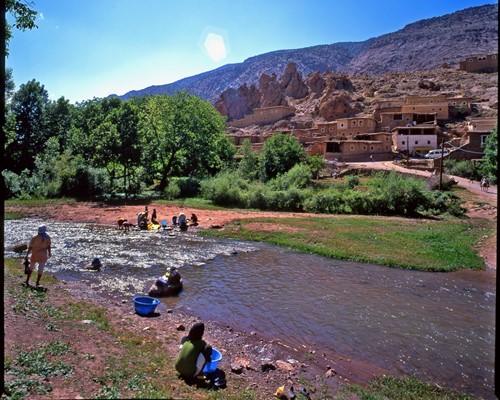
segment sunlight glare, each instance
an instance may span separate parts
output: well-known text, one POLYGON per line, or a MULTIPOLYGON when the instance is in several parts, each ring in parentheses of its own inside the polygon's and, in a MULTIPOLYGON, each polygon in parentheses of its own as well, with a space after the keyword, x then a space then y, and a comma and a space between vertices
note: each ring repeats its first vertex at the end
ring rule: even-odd
POLYGON ((206 38, 204 42, 204 46, 209 56, 215 61, 220 61, 224 60, 227 56, 226 46, 225 43, 224 38, 222 35, 214 33, 209 33, 206 38))

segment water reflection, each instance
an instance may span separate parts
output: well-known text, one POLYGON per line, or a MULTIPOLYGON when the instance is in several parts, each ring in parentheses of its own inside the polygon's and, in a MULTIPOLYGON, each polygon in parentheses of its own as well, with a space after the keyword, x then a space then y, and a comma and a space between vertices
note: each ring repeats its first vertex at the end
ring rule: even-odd
MULTIPOLYGON (((395 371, 434 381, 445 386, 451 386, 485 398, 493 398, 494 354, 495 275, 492 271, 447 273, 430 273, 400 270, 372 265, 332 260, 264 244, 207 239, 188 232, 172 237, 166 232, 132 232, 124 234, 114 229, 78 224, 50 223, 49 228, 54 243, 53 258, 48 268, 61 278, 83 280, 96 290, 124 295, 144 292, 154 279, 170 265, 180 266, 185 290, 178 298, 167 298, 162 302, 210 320, 218 320, 248 331, 255 331, 266 337, 332 351, 395 371), (101 272, 92 273, 82 269, 83 264, 98 255, 108 266, 101 272)), ((29 240, 38 225, 32 221, 5 221, 5 249, 10 249, 13 244, 29 240)))

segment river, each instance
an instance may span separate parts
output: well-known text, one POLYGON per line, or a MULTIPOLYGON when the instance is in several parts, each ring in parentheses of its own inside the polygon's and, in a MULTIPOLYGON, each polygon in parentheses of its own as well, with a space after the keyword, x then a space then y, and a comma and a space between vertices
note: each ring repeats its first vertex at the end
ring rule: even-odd
MULTIPOLYGON (((266 244, 206 238, 191 232, 170 234, 168 230, 119 232, 113 227, 84 224, 49 222, 47 226, 53 242, 53 255, 46 269, 60 279, 83 281, 99 293, 126 298, 145 293, 156 277, 164 273, 168 266, 178 266, 184 281, 184 291, 177 297, 163 299, 160 310, 173 307, 185 312, 257 333, 267 339, 279 338, 281 342, 321 349, 365 361, 400 374, 412 375, 486 399, 494 398, 494 370, 496 275, 493 270, 444 273, 410 271, 369 264, 334 260, 266 244), (97 255, 106 266, 101 272, 90 272, 82 267, 97 255)), ((14 244, 28 241, 41 221, 17 220, 4 222, 5 257, 17 256, 10 250, 14 244)))

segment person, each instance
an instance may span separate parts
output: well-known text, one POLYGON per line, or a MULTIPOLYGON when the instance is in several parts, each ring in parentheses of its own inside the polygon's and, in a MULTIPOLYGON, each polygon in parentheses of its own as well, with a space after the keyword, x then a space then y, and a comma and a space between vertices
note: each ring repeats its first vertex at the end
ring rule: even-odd
POLYGON ((194 324, 191 328, 187 336, 184 336, 181 341, 180 351, 175 363, 175 368, 182 378, 186 380, 190 380, 196 377, 202 373, 204 365, 208 362, 211 362, 212 347, 202 339, 205 327, 203 323, 199 322, 194 324))
POLYGON ((138 214, 138 227, 143 230, 146 230, 148 225, 148 219, 147 208, 146 206, 146 210, 138 214))
POLYGON ((177 225, 177 216, 174 215, 172 218, 172 225, 175 226, 177 225))
POLYGON ((186 231, 188 226, 187 225, 187 219, 185 214, 181 212, 178 217, 177 221, 180 229, 182 231, 186 231))
POLYGON ((98 271, 102 269, 103 266, 99 258, 97 257, 95 257, 89 265, 85 266, 86 269, 94 270, 98 271))
POLYGON ((176 267, 169 267, 164 275, 158 278, 155 283, 156 283, 157 287, 160 288, 171 285, 177 285, 179 284, 181 280, 181 276, 176 267))
POLYGON ((198 225, 198 216, 197 218, 196 214, 192 213, 190 219, 190 221, 191 225, 196 226, 198 225))
POLYGON ((373 162, 373 157, 371 154, 370 156, 369 159, 370 157, 370 162, 373 162))
POLYGON ((158 224, 157 219, 157 214, 156 209, 153 209, 153 211, 151 217, 151 222, 154 224, 158 224))
POLYGON ((51 237, 46 233, 47 229, 45 225, 39 225, 37 235, 33 236, 30 241, 25 259, 28 260, 29 253, 32 252, 30 261, 32 267, 27 270, 26 285, 29 286, 29 282, 35 263, 37 266, 37 274, 36 287, 40 286, 40 280, 43 274, 47 261, 51 256, 51 237))

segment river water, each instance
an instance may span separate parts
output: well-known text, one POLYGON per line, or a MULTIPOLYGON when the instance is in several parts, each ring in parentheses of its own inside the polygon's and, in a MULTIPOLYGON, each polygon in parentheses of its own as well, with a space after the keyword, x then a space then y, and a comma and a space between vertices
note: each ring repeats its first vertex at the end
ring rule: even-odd
MULTIPOLYGON (((49 222, 47 226, 53 242, 53 255, 46 269, 61 279, 83 281, 98 292, 125 298, 145 293, 156 277, 164 273, 168 266, 179 266, 184 283, 184 291, 177 297, 162 299, 159 310, 173 307, 204 319, 219 321, 249 332, 254 331, 268 339, 278 338, 281 342, 334 351, 349 358, 366 361, 379 367, 433 381, 443 386, 463 390, 479 398, 494 398, 494 367, 496 280, 495 271, 463 271, 451 273, 433 273, 403 270, 362 263, 334 260, 266 244, 205 238, 191 232, 170 234, 167 230, 120 232, 113 227, 49 222), (91 272, 81 268, 97 255, 106 266, 101 272, 91 272)), ((14 244, 28 241, 41 221, 17 220, 5 222, 5 257, 16 256, 10 250, 14 244)))

